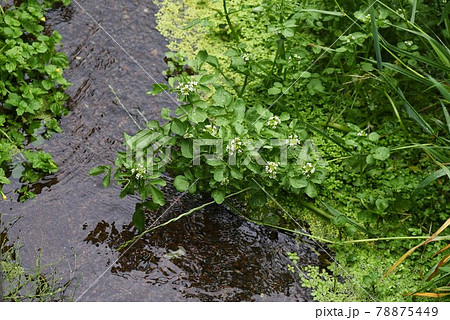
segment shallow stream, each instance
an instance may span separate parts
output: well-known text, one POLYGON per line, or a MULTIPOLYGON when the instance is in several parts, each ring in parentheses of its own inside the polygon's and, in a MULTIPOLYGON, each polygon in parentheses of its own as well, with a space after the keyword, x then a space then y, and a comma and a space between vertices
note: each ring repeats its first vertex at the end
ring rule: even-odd
MULTIPOLYGON (((320 264, 311 243, 305 240, 299 243, 289 234, 251 224, 220 206, 212 206, 158 230, 138 242, 119 259, 118 246, 138 233, 130 224, 137 198, 129 197, 120 200, 118 187, 102 188, 100 177, 89 177, 88 172, 94 166, 112 163, 122 143, 123 132, 131 134, 137 131, 136 125, 117 102, 109 87, 113 87, 123 104, 137 121, 143 126, 141 113, 148 119, 158 119, 162 107, 175 108, 175 103, 170 97, 163 95, 153 97, 146 95, 154 81, 163 82, 165 40, 155 28, 156 7, 151 0, 129 0, 125 1, 103 0, 76 0, 68 7, 52 11, 47 18, 48 30, 57 30, 63 37, 63 52, 69 56, 70 67, 64 74, 73 85, 68 89, 70 114, 60 121, 64 131, 38 147, 52 154, 60 169, 58 173, 43 180, 35 186, 38 196, 32 200, 20 204, 8 194, 10 200, 1 203, 4 224, 21 215, 8 234, 11 241, 20 240, 25 264, 32 264, 38 249, 42 249, 43 263, 58 261, 58 274, 78 285, 75 298, 82 301, 311 301, 310 292, 299 285, 298 276, 288 271, 286 252, 297 251, 302 265, 320 264)), ((170 209, 169 216, 175 216, 207 201, 186 196, 170 209)), ((169 203, 180 196, 168 187, 169 203)))

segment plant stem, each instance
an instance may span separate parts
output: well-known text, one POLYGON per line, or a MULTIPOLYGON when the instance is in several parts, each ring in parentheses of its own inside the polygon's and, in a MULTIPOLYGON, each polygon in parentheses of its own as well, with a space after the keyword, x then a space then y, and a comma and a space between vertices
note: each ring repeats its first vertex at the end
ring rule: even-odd
MULTIPOLYGON (((370 242, 384 241, 401 240, 421 240, 428 239, 430 236, 416 236, 394 237, 388 237, 372 238, 352 240, 342 241, 336 241, 327 239, 309 234, 305 232, 300 231, 274 225, 271 224, 253 220, 247 217, 241 213, 238 209, 228 202, 226 204, 234 211, 246 220, 253 223, 259 225, 273 228, 297 234, 316 240, 318 240, 324 243, 335 244, 350 244, 370 242)), ((442 237, 437 237, 432 240, 433 242, 436 241, 450 240, 450 236, 440 236, 442 237)))
POLYGON ((374 42, 376 56, 377 62, 377 67, 380 72, 382 71, 382 62, 380 46, 379 39, 378 29, 377 29, 375 13, 374 4, 372 4, 370 9, 371 23, 372 30, 374 42))
POLYGON ((239 94, 239 97, 243 97, 242 96, 245 91, 245 89, 248 83, 248 74, 245 75, 244 83, 239 94))
POLYGON ((331 220, 333 217, 332 215, 319 208, 315 206, 311 203, 307 202, 302 202, 301 204, 312 211, 313 211, 326 218, 331 220))
POLYGON ((1 129, 0 128, 0 133, 2 133, 13 145, 14 143, 11 139, 6 132, 1 129))
POLYGON ((239 42, 239 38, 232 25, 231 21, 229 17, 229 15, 226 4, 226 0, 223 0, 223 4, 224 12, 228 26, 229 26, 231 33, 237 42, 239 42))
POLYGON ((400 124, 400 125, 404 132, 408 132, 404 126, 403 122, 402 121, 399 113, 394 102, 387 92, 385 90, 384 92, 385 94, 392 106, 395 114, 400 124))

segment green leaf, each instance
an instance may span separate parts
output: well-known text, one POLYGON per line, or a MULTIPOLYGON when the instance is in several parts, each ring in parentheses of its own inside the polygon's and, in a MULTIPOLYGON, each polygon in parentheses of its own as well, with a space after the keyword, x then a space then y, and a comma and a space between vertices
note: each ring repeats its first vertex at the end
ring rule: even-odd
POLYGON ((290 114, 286 112, 283 112, 280 116, 280 120, 282 121, 286 121, 290 119, 290 114))
POLYGON ((212 97, 214 102, 218 105, 220 106, 224 106, 228 105, 231 101, 231 94, 228 92, 222 87, 218 88, 212 97))
POLYGON ((375 201, 375 204, 378 210, 381 212, 385 211, 389 206, 389 201, 383 198, 380 198, 375 201))
POLYGON ((44 89, 49 90, 55 86, 55 82, 52 80, 47 79, 42 81, 42 85, 44 89))
POLYGON ((108 167, 106 166, 97 166, 99 167, 92 168, 89 173, 89 175, 94 176, 99 175, 103 173, 108 170, 108 167))
POLYGON ((207 60, 206 61, 207 63, 216 68, 219 68, 219 62, 217 58, 218 57, 212 56, 208 56, 207 60))
POLYGON ((369 140, 373 142, 377 142, 379 140, 380 136, 379 134, 375 132, 371 132, 368 137, 369 140))
POLYGON ((234 179, 241 180, 243 179, 243 173, 236 168, 237 167, 232 166, 230 167, 231 171, 230 170, 231 175, 234 179))
POLYGON ((219 204, 223 203, 223 202, 225 198, 225 191, 220 189, 217 189, 213 191, 211 195, 216 203, 219 204))
POLYGON ((153 84, 152 90, 151 92, 147 92, 147 94, 155 95, 160 93, 168 89, 168 86, 164 84, 154 83, 156 84, 153 84))
POLYGON ((180 120, 175 118, 175 119, 172 120, 171 125, 171 131, 176 134, 182 136, 187 132, 187 125, 185 122, 181 122, 180 120))
POLYGON ((189 181, 187 180, 185 176, 182 175, 178 175, 174 180, 174 186, 178 192, 182 192, 187 191, 190 185, 189 181))
POLYGON ((224 171, 225 171, 223 167, 218 167, 220 168, 215 168, 214 173, 214 180, 219 181, 217 182, 221 182, 223 180, 224 176, 224 171))
POLYGON ((108 172, 105 176, 102 181, 103 187, 106 188, 110 185, 111 176, 109 170, 108 172))
POLYGON ((281 89, 277 87, 273 87, 269 89, 268 90, 268 94, 271 95, 277 95, 281 93, 281 89))
POLYGON ((190 115, 191 119, 195 121, 197 123, 201 123, 205 121, 207 117, 207 113, 203 110, 198 108, 194 110, 193 111, 190 115))
POLYGON ((292 187, 298 189, 304 188, 308 185, 308 181, 306 179, 294 178, 290 178, 290 180, 289 180, 292 187))
POLYGON ((245 103, 242 98, 241 100, 240 98, 232 102, 229 106, 229 111, 230 109, 232 113, 233 111, 234 119, 238 122, 242 122, 244 118, 245 114, 245 103))
POLYGON ((150 187, 150 191, 152 198, 153 202, 154 202, 160 205, 160 206, 164 206, 165 202, 164 196, 163 192, 156 187, 152 185, 150 187))
POLYGON ((161 117, 166 120, 171 120, 171 110, 167 108, 163 108, 161 111, 161 117))
POLYGON ((16 68, 16 63, 14 62, 9 62, 5 64, 6 70, 10 73, 12 73, 16 68))
POLYGON ((10 180, 7 178, 6 178, 4 170, 1 167, 0 169, 0 184, 10 184, 10 180))
POLYGON ((332 224, 337 227, 341 227, 345 226, 347 221, 346 217, 342 215, 338 215, 331 219, 332 224))
POLYGON ((313 198, 317 197, 318 194, 317 189, 313 183, 309 182, 306 187, 305 192, 309 197, 313 198))
POLYGON ((376 148, 373 154, 373 156, 375 159, 383 161, 389 158, 390 154, 390 152, 388 148, 384 147, 379 147, 377 148, 376 148))
POLYGON ((197 62, 198 68, 201 68, 206 61, 208 57, 208 53, 204 50, 200 50, 202 51, 199 51, 196 58, 197 62))
POLYGON ((199 80, 199 84, 204 84, 202 85, 212 83, 217 77, 216 75, 203 75, 199 80))
POLYGON ((137 203, 135 207, 135 211, 132 217, 132 219, 133 225, 137 228, 139 232, 143 232, 144 231, 145 223, 145 214, 142 208, 143 205, 141 203, 137 203))
POLYGON ((192 153, 193 148, 191 142, 188 140, 184 140, 180 142, 181 152, 183 157, 190 159, 194 158, 193 157, 193 151, 192 153))
POLYGON ((320 79, 313 79, 308 83, 307 87, 310 94, 313 95, 317 93, 322 93, 326 90, 325 89, 320 79))

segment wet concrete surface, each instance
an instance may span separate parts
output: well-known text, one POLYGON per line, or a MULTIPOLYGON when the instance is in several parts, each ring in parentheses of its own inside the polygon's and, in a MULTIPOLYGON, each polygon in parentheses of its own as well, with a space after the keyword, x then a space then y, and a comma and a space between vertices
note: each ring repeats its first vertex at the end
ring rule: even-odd
MULTIPOLYGON (((151 96, 146 95, 154 81, 163 82, 165 41, 155 28, 156 6, 150 1, 77 0, 68 7, 54 10, 47 17, 48 28, 57 30, 63 37, 64 48, 60 49, 70 57, 70 67, 64 74, 73 85, 68 89, 70 114, 61 120, 63 131, 39 147, 52 154, 60 169, 55 175, 45 178, 37 187, 41 192, 35 199, 19 204, 11 189, 7 194, 10 200, 1 203, 4 225, 15 217, 22 216, 8 232, 10 240, 19 240, 23 247, 25 263, 33 263, 37 250, 42 248, 43 263, 61 260, 57 270, 66 279, 73 277, 73 284, 77 284, 75 299, 85 301, 311 301, 310 292, 299 285, 298 276, 288 271, 286 252, 298 252, 301 264, 319 264, 318 258, 309 242, 298 243, 294 236, 252 224, 220 206, 211 206, 145 236, 121 256, 116 248, 138 233, 130 224, 137 197, 119 199, 119 187, 102 188, 100 177, 90 177, 87 173, 94 166, 113 163, 117 151, 121 149, 123 133, 133 134, 137 130, 136 126, 116 101, 109 87, 113 87, 122 102, 142 126, 143 122, 138 110, 148 119, 158 119, 160 110, 164 107, 175 109, 176 103, 167 95, 151 96)), ((167 219, 204 203, 207 199, 186 196, 180 199, 163 218, 167 219)), ((179 194, 167 188, 168 204, 178 199, 179 194)), ((162 212, 154 212, 149 218, 149 222, 157 218, 162 212)))

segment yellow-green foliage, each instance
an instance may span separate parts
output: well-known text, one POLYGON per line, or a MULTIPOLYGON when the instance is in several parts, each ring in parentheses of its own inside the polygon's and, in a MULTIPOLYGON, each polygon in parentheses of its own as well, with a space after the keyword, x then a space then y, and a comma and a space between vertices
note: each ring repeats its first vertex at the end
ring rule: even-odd
MULTIPOLYGON (((223 2, 219 0, 206 1, 202 0, 154 0, 160 9, 157 14, 157 28, 168 41, 168 48, 173 52, 183 51, 188 58, 193 59, 197 54, 199 50, 206 50, 209 54, 217 57, 225 67, 229 63, 229 58, 224 54, 228 49, 237 45, 232 40, 223 36, 230 32, 223 11, 223 2), (186 27, 197 19, 203 21, 188 28, 186 27)), ((273 59, 274 52, 270 51, 264 44, 267 37, 266 22, 262 21, 266 17, 256 13, 252 13, 252 8, 260 6, 263 0, 250 0, 246 1, 236 0, 227 0, 227 6, 234 28, 238 28, 241 36, 240 43, 246 45, 246 51, 258 59, 268 58, 273 59)), ((291 215, 300 221, 307 221, 312 233, 322 238, 335 238, 338 234, 337 229, 331 226, 329 222, 304 208, 300 208, 295 205, 290 207, 286 204, 291 215)), ((231 77, 236 76, 234 72, 231 77)))
MULTIPOLYGON (((163 36, 167 38, 169 42, 168 48, 173 51, 184 51, 189 58, 193 58, 199 50, 207 50, 209 54, 217 57, 223 61, 227 59, 224 54, 232 43, 228 46, 227 41, 217 41, 221 33, 225 36, 229 31, 223 11, 222 1, 216 0, 209 1, 199 0, 154 0, 160 9, 157 15, 157 28, 163 36), (196 19, 203 21, 189 28, 185 28, 196 19)), ((228 0, 227 5, 231 20, 235 28, 238 28, 241 35, 240 43, 247 45, 247 51, 259 57, 270 57, 273 53, 266 49, 263 44, 265 40, 267 31, 265 30, 264 23, 255 23, 257 19, 265 19, 263 17, 251 12, 251 7, 257 7, 261 2, 261 0, 250 0, 246 1, 236 0, 228 0)))
POLYGON ((369 302, 382 301, 390 302, 407 301, 412 301, 412 296, 405 297, 404 294, 418 290, 417 285, 421 283, 420 276, 420 266, 409 260, 400 266, 398 271, 380 282, 378 281, 388 268, 395 262, 398 257, 388 250, 381 251, 374 246, 368 245, 351 245, 352 254, 343 254, 343 250, 337 250, 334 259, 339 262, 339 265, 334 262, 329 266, 327 270, 312 266, 302 267, 302 271, 299 275, 303 286, 315 289, 311 292, 315 300, 321 302, 344 302, 365 301, 369 302))

